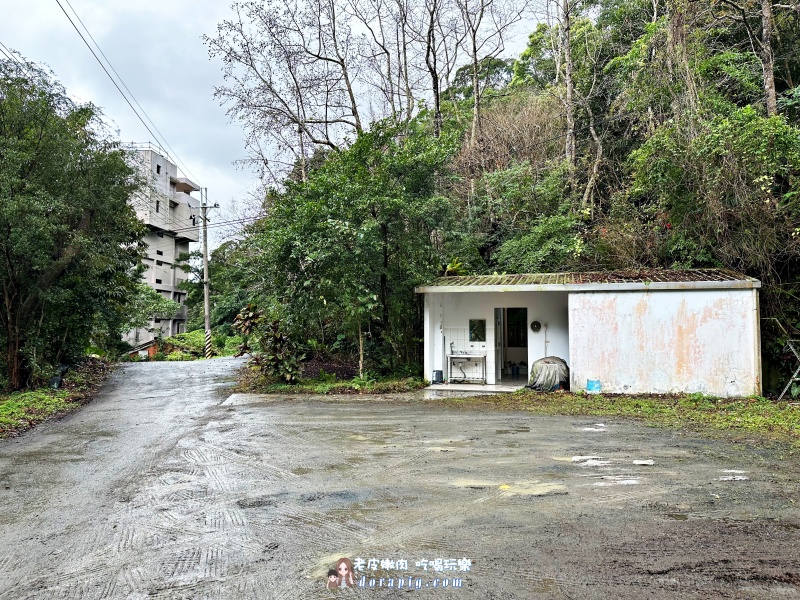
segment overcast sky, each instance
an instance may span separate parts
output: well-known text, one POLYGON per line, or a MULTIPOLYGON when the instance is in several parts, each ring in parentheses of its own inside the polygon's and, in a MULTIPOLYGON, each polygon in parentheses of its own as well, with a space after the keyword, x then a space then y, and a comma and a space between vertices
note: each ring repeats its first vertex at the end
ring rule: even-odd
MULTIPOLYGON (((200 35, 214 33, 217 23, 229 14, 229 1, 223 0, 68 0, 111 63, 189 172, 177 164, 184 174, 208 189, 209 203, 219 202, 224 211, 212 221, 219 222, 234 199, 244 200, 257 183, 253 174, 231 164, 245 155, 242 129, 230 121, 213 95, 213 88, 222 81, 219 64, 209 59, 200 35)), ((31 60, 49 66, 72 98, 98 105, 122 142, 155 141, 130 108, 92 55, 55 0, 0 0, 0 42, 31 60)), ((66 0, 60 3, 72 15, 66 0)))

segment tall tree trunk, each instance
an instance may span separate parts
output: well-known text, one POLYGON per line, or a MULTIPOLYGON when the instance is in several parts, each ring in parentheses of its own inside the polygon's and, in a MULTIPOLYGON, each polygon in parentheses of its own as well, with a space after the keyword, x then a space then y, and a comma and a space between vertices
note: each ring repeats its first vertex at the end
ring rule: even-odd
POLYGON ((436 52, 435 21, 438 8, 437 0, 432 0, 428 8, 429 20, 428 28, 426 38, 426 64, 431 77, 434 108, 434 135, 437 139, 441 135, 442 121, 439 77, 436 52))
POLYGON ((576 157, 575 117, 574 96, 573 63, 571 53, 571 11, 570 0, 562 0, 562 46, 564 61, 565 105, 565 112, 567 129, 565 143, 565 157, 571 172, 575 169, 576 157))
POLYGON ((774 73, 774 55, 772 43, 772 38, 774 31, 774 21, 771 0, 761 0, 762 24, 761 47, 761 59, 764 78, 764 84, 766 107, 768 116, 773 116, 777 115, 777 104, 774 73))
POLYGON ((388 285, 388 271, 389 261, 388 238, 388 226, 382 223, 381 227, 383 240, 382 241, 382 253, 383 265, 380 277, 380 287, 382 311, 382 326, 384 331, 388 331, 389 327, 388 285))
POLYGON ((478 51, 476 38, 477 32, 472 37, 472 50, 471 54, 472 64, 473 103, 473 120, 470 141, 470 146, 474 147, 480 128, 480 92, 479 71, 480 67, 478 59, 478 51))
POLYGON ((306 156, 306 154, 303 137, 303 131, 302 127, 298 127, 299 148, 300 156, 301 181, 306 182, 308 178, 306 156))
POLYGON ((25 358, 20 351, 20 335, 15 326, 13 326, 8 328, 7 333, 7 358, 6 356, 10 387, 14 390, 20 390, 24 388, 28 382, 30 375, 30 368, 25 358))
POLYGON ((585 188, 582 201, 582 208, 590 207, 592 217, 594 217, 594 188, 597 182, 600 167, 603 157, 603 148, 602 143, 595 129, 592 108, 587 104, 586 109, 589 119, 589 130, 596 147, 596 153, 589 179, 585 188))
POLYGON ((358 333, 359 339, 359 377, 363 378, 364 350, 362 325, 359 321, 358 333))

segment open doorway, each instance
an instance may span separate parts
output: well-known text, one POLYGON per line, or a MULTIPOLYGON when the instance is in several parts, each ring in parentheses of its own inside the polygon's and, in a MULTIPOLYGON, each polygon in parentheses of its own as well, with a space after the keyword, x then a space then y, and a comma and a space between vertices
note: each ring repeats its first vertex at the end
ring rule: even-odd
POLYGON ((527 308, 495 308, 495 357, 496 379, 497 383, 513 382, 518 383, 526 379, 528 371, 528 364, 527 308))

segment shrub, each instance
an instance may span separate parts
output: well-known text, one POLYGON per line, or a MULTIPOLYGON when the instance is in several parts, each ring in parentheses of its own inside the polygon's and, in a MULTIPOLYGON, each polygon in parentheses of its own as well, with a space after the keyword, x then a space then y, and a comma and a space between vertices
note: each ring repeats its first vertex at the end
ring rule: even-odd
POLYGON ((270 377, 278 378, 290 384, 296 383, 301 375, 301 364, 306 355, 300 352, 298 344, 293 340, 282 330, 280 321, 264 319, 262 312, 252 305, 248 305, 235 319, 235 327, 245 336, 251 337, 257 345, 257 349, 252 349, 246 340, 240 347, 237 355, 251 353, 250 364, 256 367, 264 374, 270 377))

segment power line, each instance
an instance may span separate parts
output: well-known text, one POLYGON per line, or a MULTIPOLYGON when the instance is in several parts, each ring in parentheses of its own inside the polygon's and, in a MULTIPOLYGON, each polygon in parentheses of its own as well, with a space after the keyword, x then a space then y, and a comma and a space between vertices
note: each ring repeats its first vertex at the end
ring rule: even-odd
POLYGON ((118 79, 122 85, 155 130, 160 136, 161 140, 180 164, 183 168, 187 175, 191 176, 195 180, 197 179, 186 166, 169 144, 166 138, 160 131, 125 83, 123 79, 116 70, 113 65, 94 38, 91 33, 74 8, 71 4, 69 0, 64 0, 70 8, 77 19, 85 31, 118 79))
MULTIPOLYGON (((88 42, 86 38, 69 15, 59 0, 55 0, 67 18, 86 46, 90 51, 98 63, 112 82, 120 94, 140 121, 153 138, 157 140, 161 139, 168 148, 169 145, 165 138, 157 136, 150 128, 140 114, 133 105, 126 94, 122 90, 117 82, 100 59, 97 54, 88 42)), ((180 160, 176 154, 174 154, 177 161, 181 163, 188 175, 194 177, 180 160)), ((78 20, 80 21, 80 19, 70 4, 70 7, 78 20)), ((116 72, 107 57, 106 60, 111 68, 116 73, 116 72)), ((127 89, 121 77, 117 74, 117 76, 122 84, 127 89)), ((128 92, 136 103, 139 104, 129 90, 128 92)), ((95 42, 95 44, 101 53, 103 52, 95 42)), ((87 34, 91 37, 91 33, 86 29, 87 34)), ((143 108, 142 112, 146 114, 143 108)), ((153 127, 157 129, 153 123, 153 127)), ((69 5, 68 0, 66 0, 69 5)), ((148 120, 150 120, 148 115, 148 120)))
POLYGON ((55 0, 61 9, 85 44, 119 92, 153 138, 157 139, 157 137, 152 131, 139 114, 131 103, 127 96, 123 93, 116 81, 111 75, 85 38, 72 19, 61 4, 60 0, 55 0))
MULTIPOLYGON (((0 53, 4 55, 11 61, 17 64, 30 76, 25 63, 15 56, 13 52, 4 44, 0 41, 0 53)), ((167 224, 174 225, 184 226, 183 228, 188 230, 196 227, 190 225, 190 221, 187 219, 182 219, 170 214, 165 214, 167 215, 162 215, 167 224)), ((135 208, 137 208, 143 211, 148 211, 149 213, 150 205, 148 199, 141 195, 137 195, 133 197, 132 196, 131 201, 135 208)), ((165 200, 170 200, 169 196, 162 194, 156 190, 154 191, 158 194, 164 196, 165 200)), ((160 149, 162 153, 166 154, 167 153, 160 149)), ((69 4, 68 0, 65 1, 69 4)), ((81 22, 82 26, 84 24, 81 22)), ((112 68, 113 71, 113 65, 112 68)))
MULTIPOLYGON (((243 225, 264 218, 263 214, 262 216, 248 217, 239 218, 212 224, 207 226, 210 228, 217 228, 229 225, 239 224, 243 225)), ((187 228, 177 229, 173 231, 179 232, 194 228, 192 227, 185 227, 187 228)))
POLYGON ((4 44, 0 41, 0 52, 8 58, 12 62, 16 63, 25 73, 30 79, 31 74, 28 69, 28 65, 18 57, 4 44))

